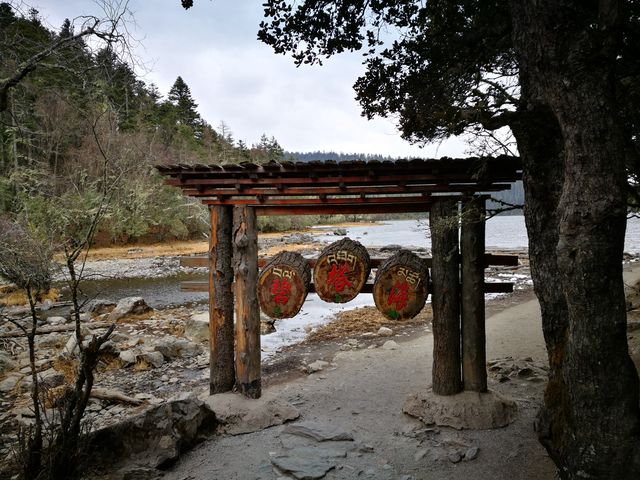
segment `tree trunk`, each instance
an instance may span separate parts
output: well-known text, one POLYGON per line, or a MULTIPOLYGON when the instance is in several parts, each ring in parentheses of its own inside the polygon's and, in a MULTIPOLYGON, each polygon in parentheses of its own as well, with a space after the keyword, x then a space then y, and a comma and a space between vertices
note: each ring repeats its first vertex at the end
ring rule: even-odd
POLYGON ((548 106, 557 120, 563 138, 564 158, 562 191, 556 213, 559 223, 556 251, 558 276, 552 279, 565 298, 567 319, 562 332, 545 326, 545 336, 550 357, 560 356, 560 376, 552 399, 556 404, 549 404, 549 388, 545 399, 550 421, 546 442, 563 478, 594 478, 628 479, 640 477, 640 417, 637 373, 628 354, 626 331, 626 316, 622 276, 622 257, 626 219, 625 140, 614 97, 614 68, 619 29, 620 2, 590 3, 546 0, 535 2, 512 2, 515 44, 520 63, 522 85, 536 91, 537 98, 548 106))
POLYGON ((256 214, 255 209, 245 206, 235 206, 233 214, 233 240, 234 252, 233 256, 235 287, 235 304, 236 324, 235 328, 236 344, 235 366, 236 370, 236 389, 251 398, 259 398, 261 394, 261 360, 260 337, 260 318, 257 297, 257 281, 258 275, 256 214))
POLYGON ((432 245, 432 267, 431 271, 433 287, 432 297, 433 319, 432 323, 434 343, 432 379, 433 393, 440 395, 452 395, 461 392, 460 324, 459 288, 458 230, 457 201, 447 199, 434 201, 429 220, 432 245))
POLYGON ((231 237, 232 223, 232 208, 224 206, 211 206, 210 211, 211 227, 209 253, 210 260, 209 275, 209 305, 210 357, 210 394, 214 394, 229 391, 233 389, 235 379, 234 356, 234 299, 231 286, 233 281, 233 271, 231 263, 233 253, 231 237))
POLYGON ((485 199, 477 198, 463 204, 464 208, 462 218, 460 245, 461 253, 461 294, 462 374, 464 390, 482 392, 487 391, 486 348, 484 287, 485 249, 485 199))

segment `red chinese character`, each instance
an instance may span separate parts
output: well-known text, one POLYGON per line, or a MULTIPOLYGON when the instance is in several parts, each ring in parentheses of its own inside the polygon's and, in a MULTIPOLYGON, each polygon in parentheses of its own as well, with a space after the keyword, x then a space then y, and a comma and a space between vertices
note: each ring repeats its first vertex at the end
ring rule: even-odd
POLYGON ((333 285, 336 292, 342 292, 347 286, 352 287, 352 285, 347 278, 345 273, 348 273, 348 264, 343 263, 338 270, 337 264, 333 264, 327 280, 327 285, 333 285))
POLYGON ((395 305, 395 309, 399 311, 405 308, 407 304, 408 300, 408 292, 409 286, 406 282, 402 282, 398 280, 395 284, 391 289, 390 294, 388 298, 388 305, 395 305))
POLYGON ((291 283, 285 278, 279 279, 275 278, 272 283, 270 290, 273 295, 274 293, 274 302, 278 305, 284 305, 288 302, 291 289, 291 283))

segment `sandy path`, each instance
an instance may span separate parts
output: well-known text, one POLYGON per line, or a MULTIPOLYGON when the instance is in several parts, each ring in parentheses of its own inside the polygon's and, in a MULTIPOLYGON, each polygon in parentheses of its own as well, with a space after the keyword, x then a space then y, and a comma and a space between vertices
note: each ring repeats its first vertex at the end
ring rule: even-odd
MULTIPOLYGON (((407 395, 430 384, 433 341, 431 334, 425 330, 424 334, 407 341, 397 338, 398 350, 388 350, 381 348, 340 352, 336 355, 330 368, 302 379, 269 388, 264 395, 292 402, 301 411, 301 420, 312 421, 338 426, 352 434, 359 443, 372 445, 374 452, 353 454, 341 459, 338 468, 329 472, 325 479, 371 478, 380 479, 399 479, 406 475, 416 479, 498 478, 543 480, 553 478, 554 467, 535 438, 532 423, 540 400, 542 385, 515 380, 504 384, 491 383, 490 387, 508 394, 517 401, 519 409, 517 420, 508 428, 490 431, 456 431, 444 427, 428 433, 419 432, 423 425, 402 413, 402 407, 407 395), (481 452, 475 461, 453 464, 445 457, 453 446, 479 446, 481 452)), ((166 479, 278 479, 270 464, 270 453, 283 451, 300 440, 282 432, 283 427, 274 427, 264 431, 240 436, 220 436, 206 442, 184 457, 167 475, 166 479)), ((492 315, 487 321, 487 350, 489 359, 510 356, 522 358, 529 356, 544 361, 546 356, 540 326, 539 308, 536 300, 529 300, 492 315)))

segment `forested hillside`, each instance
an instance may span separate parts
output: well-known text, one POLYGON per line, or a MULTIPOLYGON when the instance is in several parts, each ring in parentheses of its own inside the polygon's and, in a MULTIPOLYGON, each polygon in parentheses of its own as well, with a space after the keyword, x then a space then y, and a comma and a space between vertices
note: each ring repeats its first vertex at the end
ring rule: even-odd
POLYGON ((116 37, 96 48, 91 35, 79 39, 68 19, 57 32, 45 28, 36 10, 18 13, 7 3, 0 3, 0 84, 6 86, 7 80, 33 57, 58 44, 57 50, 44 58, 15 85, 6 89, 6 107, 0 111, 0 216, 7 215, 50 234, 54 231, 81 229, 97 208, 105 208, 96 238, 102 243, 146 239, 185 238, 203 233, 207 215, 200 205, 182 197, 178 191, 164 186, 152 166, 159 163, 223 163, 249 160, 259 162, 283 158, 283 151, 276 139, 265 135, 251 147, 240 141, 234 141, 229 127, 222 122, 215 128, 202 118, 186 82, 179 75, 169 92, 162 92, 141 80, 122 56, 122 38, 116 37))

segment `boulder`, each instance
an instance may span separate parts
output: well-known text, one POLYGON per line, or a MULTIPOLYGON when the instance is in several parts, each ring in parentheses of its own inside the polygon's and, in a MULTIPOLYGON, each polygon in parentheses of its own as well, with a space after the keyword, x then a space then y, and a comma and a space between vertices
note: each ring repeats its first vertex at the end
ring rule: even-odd
POLYGON ((322 360, 318 360, 308 365, 307 364, 306 369, 307 373, 312 374, 310 373, 315 373, 321 371, 330 364, 327 362, 322 360))
POLYGON ((109 300, 97 299, 92 302, 90 309, 91 313, 96 316, 101 315, 106 313, 110 313, 114 310, 116 306, 116 302, 109 300))
POLYGON ((219 424, 218 429, 221 433, 237 435, 255 432, 272 426, 279 425, 299 417, 299 411, 293 406, 267 394, 258 399, 248 399, 243 396, 232 393, 223 393, 207 397, 203 399, 214 413, 219 424))
POLYGON ((209 312, 193 314, 185 323, 185 327, 184 336, 191 341, 199 343, 201 342, 208 341, 210 336, 209 329, 209 312))
POLYGON ((195 444, 201 434, 212 432, 216 423, 214 414, 206 404, 190 393, 179 395, 158 406, 153 407, 138 415, 130 417, 119 423, 95 431, 92 435, 92 460, 112 470, 116 466, 125 463, 131 463, 150 468, 163 468, 175 461, 181 453, 195 444))
POLYGON ((166 337, 160 339, 155 342, 154 349, 162 354, 166 359, 173 359, 187 357, 193 357, 199 355, 203 350, 202 346, 186 339, 173 337, 166 337))
POLYGON ((109 315, 108 320, 113 322, 130 315, 138 315, 153 310, 145 301, 142 297, 125 297, 118 301, 116 306, 109 315))
POLYGON ((395 350, 398 348, 398 344, 395 341, 391 340, 387 340, 382 346, 383 349, 388 350, 395 350))
POLYGON ((0 393, 6 394, 12 391, 17 387, 20 382, 24 377, 20 374, 10 374, 4 379, 0 383, 0 393))
POLYGON ((408 397, 403 408, 403 412, 419 419, 427 425, 447 426, 458 429, 489 429, 505 427, 514 420, 517 409, 516 402, 492 391, 481 393, 469 391, 465 391, 455 395, 444 396, 435 394, 430 390, 412 395, 408 397))
POLYGON ((50 325, 61 325, 67 323, 67 319, 64 317, 56 316, 47 317, 46 322, 50 325))
POLYGON ((378 336, 388 337, 393 335, 393 331, 392 329, 387 327, 381 326, 377 332, 378 336))

